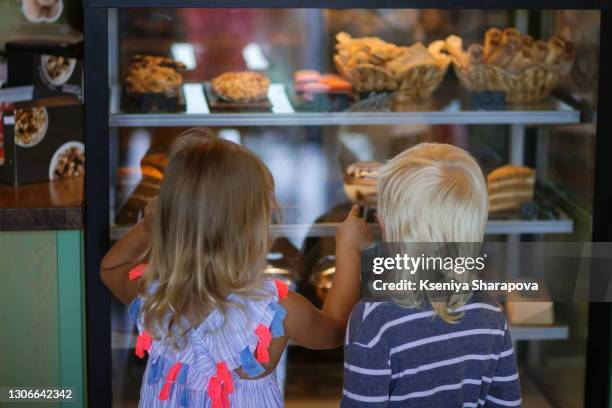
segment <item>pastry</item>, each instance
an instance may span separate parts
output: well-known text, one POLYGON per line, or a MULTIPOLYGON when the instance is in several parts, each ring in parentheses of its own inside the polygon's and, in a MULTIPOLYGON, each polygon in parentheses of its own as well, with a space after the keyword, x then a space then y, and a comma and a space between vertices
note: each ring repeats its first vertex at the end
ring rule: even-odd
POLYGON ((183 63, 164 57, 144 55, 135 55, 132 59, 125 82, 127 91, 132 94, 156 94, 160 93, 169 96, 173 96, 177 94, 180 86, 183 82, 183 78, 177 70, 186 68, 183 63))
POLYGON ((544 60, 544 63, 553 66, 558 66, 562 64, 565 64, 569 61, 573 60, 574 56, 574 47, 572 43, 568 41, 557 35, 551 38, 547 43, 548 51, 544 60))
POLYGON ((313 70, 303 69, 305 70, 299 70, 294 73, 294 82, 296 83, 317 82, 321 79, 321 75, 319 71, 313 70))
POLYGON ((153 167, 147 166, 140 168, 142 177, 136 187, 127 200, 120 208, 115 218, 115 222, 120 225, 128 224, 132 224, 138 221, 143 215, 144 209, 150 200, 158 196, 161 188, 163 174, 153 167))
POLYGON ((331 89, 329 85, 319 82, 311 82, 303 85, 301 89, 303 93, 310 94, 312 94, 327 93, 331 91, 331 89))
POLYGON ((472 44, 464 51, 462 38, 452 35, 446 39, 446 50, 452 58, 454 69, 461 84, 472 92, 493 91, 504 91, 507 103, 522 103, 542 100, 549 95, 563 75, 569 74, 575 54, 573 44, 557 34, 547 42, 536 40, 528 35, 522 35, 514 28, 507 28, 502 31, 496 28, 490 28, 485 33, 483 46, 472 44))
POLYGON ((491 28, 486 31, 485 35, 484 44, 484 48, 485 58, 487 58, 491 55, 493 51, 501 45, 502 32, 497 28, 491 28))
POLYGON ((409 97, 427 98, 435 90, 441 81, 451 59, 445 53, 445 42, 436 41, 426 48, 422 43, 416 43, 409 47, 401 47, 376 37, 352 38, 349 34, 342 32, 337 35, 336 54, 334 58, 335 65, 340 75, 351 83, 356 91, 361 92, 395 91, 409 97))
POLYGON ((376 204, 377 183, 378 173, 381 163, 373 161, 368 161, 364 162, 359 162, 351 164, 346 170, 343 180, 343 184, 345 192, 351 201, 359 203, 376 204))
POLYGON ((547 43, 541 40, 538 40, 533 43, 530 47, 530 48, 533 53, 534 62, 543 64, 545 62, 547 54, 548 54, 548 47, 547 43))
POLYGON ((502 46, 496 47, 486 59, 486 62, 503 68, 507 66, 513 59, 516 54, 520 49, 521 45, 520 38, 516 36, 510 36, 506 37, 506 41, 502 41, 502 46))
POLYGON ((520 32, 515 28, 507 28, 502 31, 501 42, 502 45, 512 43, 520 43, 522 40, 520 32))
POLYGON ((144 166, 141 166, 141 174, 143 178, 148 178, 160 181, 163 179, 163 172, 156 168, 151 166, 146 165, 142 165, 144 166))
POLYGON ((517 53, 508 66, 508 70, 514 73, 518 73, 532 66, 533 66, 535 58, 534 53, 531 48, 524 47, 517 53))
POLYGON ((350 82, 335 74, 321 74, 317 71, 309 70, 299 70, 294 73, 294 84, 296 91, 306 93, 325 93, 329 92, 334 93, 350 93, 352 90, 352 86, 350 82))
POLYGON ((149 166, 157 169, 163 172, 168 163, 168 158, 167 154, 163 153, 149 153, 144 156, 141 160, 141 167, 149 166))
POLYGON ((317 83, 321 80, 321 75, 319 71, 313 70, 299 70, 294 73, 294 85, 295 89, 299 92, 303 91, 304 86, 309 83, 317 83))
POLYGON ((485 63, 485 54, 483 46, 479 44, 473 44, 469 46, 467 51, 469 64, 481 64, 485 63))
POLYGON ((214 78, 211 82, 213 92, 220 98, 226 101, 244 103, 264 101, 267 97, 268 89, 270 82, 269 78, 262 74, 251 71, 241 71, 239 72, 228 72, 214 78))
POLYGON ((119 173, 124 183, 129 184, 139 181, 134 190, 118 212, 115 220, 117 224, 131 224, 137 222, 142 215, 145 207, 149 201, 158 195, 160 190, 163 179, 163 173, 168 162, 168 156, 164 153, 151 153, 146 155, 141 159, 140 168, 122 168, 119 173))
POLYGON ((59 179, 84 176, 85 162, 84 150, 82 145, 80 146, 70 146, 61 152, 57 158, 51 179, 59 179))
POLYGON ((352 87, 351 83, 346 80, 335 74, 325 74, 321 76, 321 77, 319 82, 328 86, 331 92, 352 92, 352 87))
POLYGON ((45 135, 48 125, 48 115, 46 109, 43 107, 31 107, 33 108, 20 109, 16 109, 15 114, 15 125, 14 129, 15 137, 15 142, 18 146, 25 147, 31 147, 39 143, 45 135))
POLYGON ((535 41, 532 36, 528 35, 522 35, 521 38, 521 43, 523 47, 532 47, 535 42, 535 41))
MULTIPOLYGON (((468 58, 467 54, 463 51, 463 42, 462 38, 455 35, 450 35, 446 40, 446 49, 459 66, 468 66, 468 58)), ((486 45, 484 49, 485 53, 485 59, 487 54, 487 50, 486 45)))
POLYGON ((419 42, 409 47, 402 47, 402 53, 395 59, 389 62, 386 67, 390 70, 397 76, 403 75, 411 68, 416 65, 425 64, 429 64, 436 65, 436 60, 422 43, 419 42))
POLYGON ((124 94, 122 99, 121 108, 126 112, 176 112, 184 110, 185 106, 181 103, 180 92, 183 81, 182 75, 177 71, 185 68, 184 64, 165 57, 142 55, 136 55, 132 58, 124 84, 124 94))
POLYGON ((318 260, 309 279, 315 290, 317 297, 321 302, 325 301, 326 296, 328 292, 332 287, 336 269, 335 264, 335 255, 328 255, 318 260))
POLYGON ((495 212, 509 210, 518 210, 523 203, 532 201, 534 192, 535 178, 535 173, 534 169, 524 166, 506 165, 493 170, 487 177, 487 187, 489 198, 489 212, 495 212))
POLYGON ((72 69, 74 69, 75 59, 62 56, 48 55, 45 59, 44 69, 48 75, 52 80, 56 80, 63 76, 72 69))

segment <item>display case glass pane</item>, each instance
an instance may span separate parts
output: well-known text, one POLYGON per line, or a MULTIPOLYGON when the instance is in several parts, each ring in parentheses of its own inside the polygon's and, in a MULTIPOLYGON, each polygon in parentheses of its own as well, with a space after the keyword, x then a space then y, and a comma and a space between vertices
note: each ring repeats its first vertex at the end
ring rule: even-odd
MULTIPOLYGON (((278 239, 268 261, 291 270, 295 288, 317 304, 322 303, 313 276, 333 260, 335 231, 355 199, 364 209, 374 232, 379 233, 374 202, 347 194, 345 174, 353 162, 384 161, 421 142, 451 143, 469 151, 479 163, 485 175, 506 164, 530 166, 536 173, 535 193, 526 207, 490 213, 485 240, 513 245, 522 242, 583 242, 591 239, 600 12, 590 11, 518 11, 372 9, 202 9, 121 9, 110 12, 110 72, 111 238, 116 239, 142 217, 145 203, 158 192, 169 147, 180 132, 194 126, 210 126, 219 136, 246 146, 260 156, 272 172, 281 209, 272 228, 278 239), (472 65, 461 66, 448 47, 449 35, 461 37, 464 48, 483 41, 490 27, 517 28, 535 41, 559 35, 569 42, 567 60, 549 61, 558 74, 542 70, 555 85, 533 97, 534 88, 519 83, 505 90, 476 89, 478 84, 461 79, 461 69, 472 70, 472 65), (401 75, 391 78, 392 85, 367 85, 367 80, 341 70, 346 66, 360 65, 360 57, 379 68, 405 70, 425 62, 444 72, 430 92, 415 97, 401 75), (247 70, 265 76, 271 83, 262 100, 238 101, 213 89, 212 79, 227 72, 247 70), (164 57, 180 62, 162 62, 159 79, 130 66, 135 63, 145 67, 150 62, 136 55, 164 57), (338 32, 360 39, 348 56, 336 49, 338 32), (435 60, 430 44, 448 39, 440 58, 449 58, 446 65, 435 60)), ((525 407, 555 406, 576 407, 583 403, 588 303, 555 303, 552 322, 533 325, 510 321, 519 361, 525 407)), ((288 406, 338 406, 342 383, 342 351, 314 352, 289 345, 285 376, 280 376, 288 406)), ((136 406, 144 362, 133 356, 134 333, 123 305, 113 305, 113 390, 115 406, 136 406)), ((512 53, 501 74, 521 75, 516 56, 512 53)), ((509 262, 502 275, 519 277, 528 273, 509 262)), ((546 65, 527 61, 524 69, 546 65)))

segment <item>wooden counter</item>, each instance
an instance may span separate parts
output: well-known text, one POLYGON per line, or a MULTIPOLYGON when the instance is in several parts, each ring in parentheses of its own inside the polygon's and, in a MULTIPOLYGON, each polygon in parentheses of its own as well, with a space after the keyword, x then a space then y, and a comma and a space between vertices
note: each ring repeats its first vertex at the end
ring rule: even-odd
POLYGON ((6 231, 27 230, 78 230, 83 228, 83 178, 73 178, 43 183, 28 184, 16 187, 4 185, 0 185, 0 230, 6 231))

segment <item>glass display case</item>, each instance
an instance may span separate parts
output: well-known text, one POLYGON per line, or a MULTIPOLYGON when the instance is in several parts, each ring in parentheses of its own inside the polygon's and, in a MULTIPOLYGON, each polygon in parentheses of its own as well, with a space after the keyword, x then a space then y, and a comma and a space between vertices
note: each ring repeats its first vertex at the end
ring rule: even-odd
MULTIPOLYGON (((170 144, 181 131, 194 126, 212 127, 221 137, 248 147, 262 158, 274 176, 281 213, 271 228, 277 239, 267 258, 271 267, 281 270, 301 293, 320 305, 333 261, 335 230, 354 202, 362 206, 375 235, 380 233, 371 197, 354 191, 347 180, 354 163, 383 162, 419 142, 451 143, 467 150, 478 160, 485 176, 508 164, 532 171, 536 181, 528 197, 499 210, 492 204, 484 240, 512 245, 538 241, 569 242, 610 241, 610 231, 598 227, 611 194, 603 183, 611 164, 602 162, 601 149, 611 148, 601 131, 611 129, 610 119, 596 113, 610 107, 599 73, 611 68, 601 48, 611 49, 610 34, 600 31, 609 12, 595 4, 589 9, 552 10, 559 6, 540 1, 537 10, 498 8, 483 10, 452 8, 424 9, 406 2, 393 8, 375 9, 333 8, 168 8, 172 2, 133 2, 135 7, 112 8, 112 1, 86 1, 85 22, 87 201, 88 333, 90 406, 136 407, 144 363, 133 356, 135 336, 125 307, 110 298, 97 279, 97 266, 105 249, 143 216, 145 203, 158 193, 170 144), (260 93, 248 100, 224 92, 222 73, 249 71, 259 82, 239 91, 260 93)), ((510 320, 510 331, 518 354, 524 407, 576 407, 609 398, 604 389, 593 391, 585 380, 596 374, 608 379, 608 365, 598 366, 589 355, 602 345, 590 336, 608 336, 609 319, 595 330, 593 318, 607 315, 608 308, 587 303, 554 303, 553 319, 542 324, 510 320)), ((280 379, 288 406, 338 406, 342 390, 342 350, 314 353, 290 344, 280 379)), ((505 276, 522 276, 520 261, 506 263, 505 276)), ((184 6, 207 6, 206 2, 184 1, 184 6)))

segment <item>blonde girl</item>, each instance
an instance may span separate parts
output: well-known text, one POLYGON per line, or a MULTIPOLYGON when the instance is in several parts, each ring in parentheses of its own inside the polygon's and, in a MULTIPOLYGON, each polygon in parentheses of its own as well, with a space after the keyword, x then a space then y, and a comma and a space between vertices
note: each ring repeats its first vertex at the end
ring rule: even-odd
POLYGON ((159 196, 154 208, 148 208, 145 217, 114 245, 101 263, 101 278, 115 296, 130 306, 129 310, 139 333, 136 343, 136 355, 148 358, 141 389, 140 407, 283 407, 274 370, 289 338, 305 347, 316 349, 334 348, 341 345, 349 313, 359 296, 359 248, 368 238, 367 227, 354 208, 337 232, 337 269, 335 282, 321 311, 300 295, 292 292, 280 281, 267 280, 263 275, 266 255, 273 238, 270 233, 272 215, 277 206, 274 195, 274 181, 268 169, 256 155, 244 147, 215 137, 207 129, 192 129, 181 135, 172 147, 159 196))

